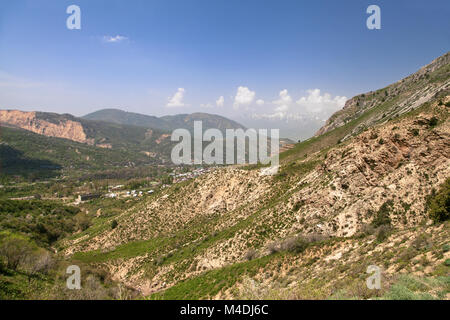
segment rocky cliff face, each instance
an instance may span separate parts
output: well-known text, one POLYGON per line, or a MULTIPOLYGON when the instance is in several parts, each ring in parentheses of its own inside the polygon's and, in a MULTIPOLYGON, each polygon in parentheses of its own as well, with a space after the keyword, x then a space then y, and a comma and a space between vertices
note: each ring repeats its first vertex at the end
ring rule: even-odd
MULTIPOLYGON (((293 196, 291 203, 299 202, 303 204, 296 216, 306 218, 309 232, 324 232, 337 236, 351 236, 360 230, 363 225, 371 222, 376 211, 384 204, 389 204, 392 224, 399 229, 415 225, 426 219, 425 200, 432 188, 444 182, 450 175, 450 129, 448 121, 441 126, 431 129, 429 125, 432 113, 421 113, 415 117, 373 128, 363 133, 339 148, 334 148, 327 153, 327 157, 316 170, 297 183, 308 185, 293 196)), ((445 112, 448 107, 435 105, 436 109, 445 112)))
POLYGON ((56 123, 41 119, 36 116, 36 112, 25 112, 14 110, 0 110, 0 123, 6 125, 24 129, 36 133, 51 137, 63 138, 82 143, 93 144, 93 139, 88 139, 84 131, 82 124, 79 122, 67 119, 58 121, 56 123))

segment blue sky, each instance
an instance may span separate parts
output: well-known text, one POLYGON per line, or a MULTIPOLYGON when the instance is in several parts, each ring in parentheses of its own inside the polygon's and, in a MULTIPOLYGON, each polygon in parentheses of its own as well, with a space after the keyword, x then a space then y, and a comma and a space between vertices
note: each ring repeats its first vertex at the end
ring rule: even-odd
POLYGON ((82 115, 101 108, 112 107, 148 114, 159 115, 200 111, 225 115, 258 126, 258 120, 272 121, 281 127, 288 120, 293 124, 306 118, 322 121, 342 105, 346 98, 385 86, 406 76, 450 49, 450 5, 448 1, 359 1, 213 0, 116 1, 58 0, 0 1, 0 108, 49 111, 82 115), (66 25, 66 7, 76 3, 81 9, 81 30, 67 30, 66 25), (366 26, 366 9, 371 3, 381 7, 381 30, 368 30, 366 26))

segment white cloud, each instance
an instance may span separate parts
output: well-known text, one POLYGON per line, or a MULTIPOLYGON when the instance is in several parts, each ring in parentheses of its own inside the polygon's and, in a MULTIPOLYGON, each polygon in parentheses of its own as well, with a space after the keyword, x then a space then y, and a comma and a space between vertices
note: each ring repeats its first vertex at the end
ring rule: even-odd
POLYGON ((117 36, 105 36, 103 37, 103 41, 109 43, 116 43, 124 41, 128 39, 127 37, 119 35, 115 35, 117 36))
POLYGON ((219 107, 223 107, 224 105, 224 98, 225 97, 221 96, 217 99, 219 100, 216 100, 216 105, 219 107))
POLYGON ((268 112, 254 115, 253 117, 259 119, 264 119, 293 120, 298 120, 308 118, 328 118, 331 114, 340 109, 345 105, 347 98, 343 96, 335 96, 333 99, 330 94, 326 93, 321 95, 321 89, 312 89, 307 91, 308 95, 300 98, 294 104, 292 99, 287 90, 285 89, 279 92, 279 99, 272 102, 275 107, 272 112, 268 112))
POLYGON ((200 107, 205 108, 211 108, 214 106, 210 103, 205 103, 207 104, 200 104, 200 107))
POLYGON ((347 99, 345 96, 335 96, 333 99, 330 94, 326 93, 321 95, 321 89, 312 89, 307 91, 308 96, 302 97, 295 102, 304 108, 306 112, 315 113, 319 113, 324 112, 331 113, 336 111, 340 109, 344 106, 347 99))
POLYGON ((297 113, 292 113, 282 112, 278 111, 280 112, 267 113, 257 114, 253 114, 252 113, 251 118, 256 119, 261 119, 278 120, 282 120, 287 122, 289 120, 301 120, 307 118, 297 113))
POLYGON ((247 87, 239 86, 235 97, 233 107, 236 109, 238 109, 240 105, 248 105, 252 103, 255 97, 255 92, 248 89, 250 88, 247 87))
POLYGON ((289 94, 287 89, 286 89, 279 91, 279 99, 272 101, 273 105, 275 105, 275 107, 273 113, 266 114, 262 114, 256 117, 262 118, 275 119, 280 119, 280 120, 289 118, 290 116, 289 111, 291 108, 292 103, 292 99, 290 95, 289 94))
POLYGON ((264 100, 260 99, 259 98, 256 102, 257 105, 260 106, 264 105, 265 101, 264 103, 264 100))
POLYGON ((290 106, 292 102, 292 98, 289 96, 288 91, 289 90, 285 89, 281 91, 280 90, 279 97, 281 97, 277 100, 273 101, 273 104, 277 106, 275 109, 276 112, 282 113, 286 113, 290 108, 290 106))
POLYGON ((172 96, 174 97, 169 97, 168 100, 167 107, 181 107, 185 106, 184 102, 183 102, 185 90, 184 88, 178 88, 177 92, 172 96))

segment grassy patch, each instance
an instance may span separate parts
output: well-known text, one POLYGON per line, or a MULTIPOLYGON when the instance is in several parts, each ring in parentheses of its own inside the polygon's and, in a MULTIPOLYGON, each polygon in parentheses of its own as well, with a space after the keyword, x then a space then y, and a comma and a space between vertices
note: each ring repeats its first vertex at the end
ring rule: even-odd
POLYGON ((156 299, 180 300, 185 299, 203 299, 208 297, 212 297, 221 291, 232 286, 241 279, 245 275, 252 276, 259 272, 263 268, 272 260, 278 256, 266 256, 261 258, 241 263, 234 264, 217 270, 212 270, 193 278, 180 282, 174 286, 162 292, 153 294, 150 298, 156 299))
POLYGON ((74 254, 73 259, 75 260, 79 260, 86 263, 97 263, 104 262, 110 260, 121 259, 125 259, 143 255, 154 251, 161 246, 165 246, 167 242, 167 238, 157 238, 149 240, 130 242, 119 246, 112 250, 107 252, 102 252, 101 250, 97 250, 85 252, 78 252, 74 254))

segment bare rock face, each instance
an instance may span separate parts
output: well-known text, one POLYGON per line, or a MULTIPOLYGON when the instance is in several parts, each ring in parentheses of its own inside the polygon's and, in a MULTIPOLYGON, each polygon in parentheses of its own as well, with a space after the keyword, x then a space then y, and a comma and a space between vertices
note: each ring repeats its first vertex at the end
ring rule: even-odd
POLYGON ((71 247, 69 254, 73 251, 88 251, 106 247, 115 246, 131 241, 151 239, 153 237, 183 229, 187 224, 194 223, 197 219, 206 220, 223 216, 223 221, 220 227, 224 227, 249 214, 258 207, 258 201, 270 191, 270 177, 260 177, 256 171, 249 171, 230 168, 217 170, 200 177, 176 191, 172 190, 167 190, 154 200, 146 204, 131 215, 124 211, 121 222, 122 228, 118 228, 93 238, 88 242, 80 243, 80 247, 71 247), (231 212, 243 206, 247 206, 247 210, 237 216, 231 216, 231 212))
POLYGON ((330 151, 326 159, 316 171, 308 175, 302 182, 309 185, 295 195, 295 201, 303 201, 304 205, 298 212, 299 219, 302 217, 311 222, 307 231, 325 233, 335 236, 351 236, 360 230, 363 225, 371 222, 378 209, 386 202, 390 207, 392 224, 399 229, 415 225, 426 219, 425 201, 432 188, 444 182, 450 174, 450 136, 448 122, 438 128, 430 129, 427 124, 432 116, 428 114, 422 114, 413 119, 374 128, 363 133, 344 146, 330 151))
POLYGON ((57 123, 50 122, 36 117, 36 112, 25 112, 14 110, 0 110, 0 123, 7 125, 24 129, 39 134, 51 137, 63 138, 82 143, 93 144, 93 140, 87 138, 81 123, 73 120, 61 120, 57 123))
POLYGON ((170 138, 170 134, 162 134, 159 138, 154 141, 158 144, 159 144, 164 140, 168 138, 169 136, 170 138))

